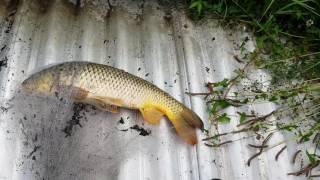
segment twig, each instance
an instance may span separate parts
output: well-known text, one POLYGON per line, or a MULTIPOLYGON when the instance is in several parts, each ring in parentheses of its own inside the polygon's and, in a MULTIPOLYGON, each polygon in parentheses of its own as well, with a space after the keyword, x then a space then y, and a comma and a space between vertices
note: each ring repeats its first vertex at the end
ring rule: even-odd
POLYGON ((310 177, 320 177, 320 174, 316 175, 310 175, 310 177))
POLYGON ((202 95, 209 95, 212 93, 197 93, 185 92, 186 94, 191 96, 202 95))
POLYGON ((241 63, 245 62, 244 61, 240 59, 237 55, 233 55, 233 57, 237 62, 241 63))
POLYGON ((113 5, 111 5, 110 0, 107 0, 107 1, 109 8, 108 13, 107 11, 106 17, 110 17, 111 15, 112 10, 113 12, 113 5))
POLYGON ((296 159, 298 155, 298 154, 302 152, 303 151, 299 150, 298 151, 297 150, 293 156, 292 160, 292 164, 295 164, 296 159))
POLYGON ((258 145, 248 144, 249 146, 255 148, 260 148, 258 149, 263 148, 267 148, 269 146, 265 145, 258 145))
POLYGON ((208 82, 206 85, 206 86, 209 90, 209 92, 205 93, 198 93, 184 92, 188 95, 193 96, 200 95, 204 95, 205 96, 205 100, 209 95, 213 94, 214 91, 212 86, 213 86, 214 83, 208 82))
POLYGON ((295 59, 298 59, 304 57, 315 55, 320 54, 320 51, 316 52, 306 54, 300 55, 299 55, 285 59, 283 59, 271 62, 272 63, 267 63, 267 65, 273 64, 279 62, 283 62, 295 59))
POLYGON ((217 137, 224 136, 230 134, 234 134, 244 132, 249 130, 249 128, 243 128, 243 129, 232 131, 228 133, 225 133, 217 134, 213 136, 212 136, 202 139, 202 141, 206 141, 217 138, 217 137))
POLYGON ((265 120, 267 118, 272 115, 277 111, 275 110, 271 112, 270 113, 263 116, 251 119, 237 125, 237 127, 248 124, 252 124, 252 123, 265 120))
POLYGON ((231 143, 234 141, 231 140, 230 140, 217 144, 211 144, 205 143, 206 146, 213 147, 219 147, 225 144, 231 143))
POLYGON ((319 143, 320 137, 320 133, 316 133, 316 134, 313 139, 312 142, 314 145, 315 143, 318 144, 319 143))
POLYGON ((313 163, 309 164, 301 169, 301 170, 294 172, 288 173, 288 175, 301 176, 299 175, 305 174, 307 176, 311 173, 312 169, 313 169, 319 165, 320 163, 319 159, 318 161, 317 161, 313 163))
POLYGON ((239 78, 243 76, 247 68, 253 61, 248 61, 250 62, 246 63, 242 69, 239 69, 240 72, 237 75, 237 76, 229 80, 229 83, 224 92, 223 99, 225 99, 231 89, 235 84, 239 78))
POLYGON ((202 141, 206 141, 211 139, 215 139, 215 138, 229 134, 230 133, 220 133, 222 134, 217 134, 213 136, 202 139, 202 141))
POLYGON ((243 128, 243 129, 232 131, 233 134, 244 132, 248 131, 249 130, 251 129, 249 128, 243 128))
POLYGON ((279 157, 279 156, 287 147, 288 146, 284 146, 284 147, 280 149, 280 151, 276 154, 275 159, 277 161, 279 157))
POLYGON ((247 165, 250 166, 251 161, 255 158, 262 154, 264 148, 269 146, 266 145, 270 138, 272 137, 273 133, 270 133, 263 141, 261 145, 260 146, 259 152, 250 157, 247 162, 247 165))
POLYGON ((212 99, 208 101, 207 102, 207 103, 211 103, 215 101, 223 100, 228 102, 231 106, 238 107, 240 107, 244 104, 240 102, 242 101, 240 101, 235 99, 223 98, 224 99, 219 98, 217 99, 212 99))

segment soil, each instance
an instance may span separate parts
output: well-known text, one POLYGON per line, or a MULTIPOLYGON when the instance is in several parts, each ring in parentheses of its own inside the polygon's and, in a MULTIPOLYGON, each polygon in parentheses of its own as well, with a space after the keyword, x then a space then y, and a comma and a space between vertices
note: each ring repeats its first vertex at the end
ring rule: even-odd
POLYGON ((71 120, 68 121, 66 126, 63 130, 63 131, 66 135, 66 137, 70 136, 72 135, 73 127, 77 125, 79 125, 81 127, 83 126, 80 123, 81 120, 86 119, 85 112, 86 105, 82 103, 74 103, 73 108, 73 114, 71 120))
POLYGON ((145 129, 142 127, 137 126, 139 125, 135 125, 129 128, 135 130, 140 133, 138 134, 142 136, 147 136, 151 134, 151 130, 149 129, 145 129))
POLYGON ((7 67, 7 63, 8 59, 7 57, 4 57, 4 59, 0 60, 0 72, 2 69, 2 67, 6 68, 7 67))

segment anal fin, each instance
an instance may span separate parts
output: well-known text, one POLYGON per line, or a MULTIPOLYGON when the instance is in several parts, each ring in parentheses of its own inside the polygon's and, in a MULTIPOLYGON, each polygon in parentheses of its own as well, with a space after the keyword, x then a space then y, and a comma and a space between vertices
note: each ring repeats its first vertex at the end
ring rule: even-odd
POLYGON ((157 125, 158 123, 159 125, 160 120, 165 114, 161 111, 156 108, 151 106, 146 106, 148 107, 144 107, 140 108, 140 112, 142 113, 144 120, 151 124, 157 125))

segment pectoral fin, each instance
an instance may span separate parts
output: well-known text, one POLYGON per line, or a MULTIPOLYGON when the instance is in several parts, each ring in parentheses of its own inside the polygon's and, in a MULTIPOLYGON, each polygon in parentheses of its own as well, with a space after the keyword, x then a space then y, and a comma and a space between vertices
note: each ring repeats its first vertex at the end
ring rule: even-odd
POLYGON ((165 114, 156 108, 151 106, 146 106, 148 107, 144 107, 140 108, 140 112, 142 113, 144 120, 150 123, 150 124, 154 124, 155 125, 159 124, 160 120, 164 115, 165 114))
POLYGON ((113 113, 119 113, 119 109, 118 106, 108 104, 104 104, 104 106, 103 106, 105 111, 107 111, 113 113))
POLYGON ((118 106, 105 103, 105 102, 99 99, 91 99, 87 101, 89 102, 89 103, 97 107, 102 110, 114 113, 118 113, 119 111, 119 110, 118 106))
POLYGON ((71 96, 74 100, 78 101, 82 101, 86 99, 89 93, 89 91, 87 91, 84 89, 76 87, 72 87, 71 90, 71 96))
POLYGON ((97 99, 107 103, 108 104, 110 104, 118 106, 123 106, 125 104, 121 99, 109 97, 95 96, 92 97, 95 99, 97 99))
POLYGON ((71 94, 71 96, 75 101, 87 103, 91 104, 102 110, 114 113, 118 113, 119 111, 119 109, 117 105, 121 105, 122 102, 120 100, 112 98, 102 97, 98 96, 94 96, 87 91, 81 88, 76 87, 72 87, 71 94))

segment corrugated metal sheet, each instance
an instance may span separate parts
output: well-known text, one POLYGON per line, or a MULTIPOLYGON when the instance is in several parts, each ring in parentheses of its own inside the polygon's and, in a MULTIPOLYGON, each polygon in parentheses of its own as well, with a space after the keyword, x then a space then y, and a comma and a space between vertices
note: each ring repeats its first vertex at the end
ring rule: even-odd
MULTIPOLYGON (((242 139, 217 149, 209 148, 201 142, 195 146, 186 145, 174 132, 168 122, 163 119, 159 127, 144 124, 139 113, 122 109, 120 114, 112 114, 94 109, 90 106, 73 106, 72 102, 61 102, 53 99, 30 96, 20 91, 20 84, 26 77, 39 68, 49 64, 67 61, 91 61, 111 65, 137 75, 154 83, 194 110, 205 122, 205 126, 209 129, 208 116, 205 103, 201 97, 188 97, 184 91, 199 92, 207 91, 203 84, 209 81, 216 81, 232 76, 233 72, 239 65, 232 57, 236 47, 247 34, 240 29, 224 30, 214 21, 204 21, 196 25, 185 17, 184 10, 178 10, 179 3, 174 3, 177 8, 171 9, 167 4, 171 1, 123 1, 113 2, 112 12, 106 1, 82 1, 72 2, 60 0, 52 1, 13 1, 0 1, 0 24, 0 56, 2 63, 6 62, 7 66, 2 66, 0 73, 0 179, 153 179, 194 179, 209 180, 215 178, 230 179, 301 179, 285 175, 301 166, 290 164, 291 157, 296 147, 291 144, 281 155, 277 163, 274 158, 281 147, 274 148, 264 153, 248 167, 245 162, 257 151, 247 147, 248 143, 258 143, 254 138, 242 139), (63 131, 76 115, 81 125, 73 126, 72 134, 68 137, 63 131), (136 124, 151 131, 151 135, 143 136, 129 128, 136 124)), ((263 104, 252 108, 263 114, 272 111, 272 104, 263 104)), ((230 125, 219 125, 220 132, 236 126, 235 118, 230 125)), ((276 143, 284 137, 277 133, 270 141, 276 143)), ((231 139, 239 139, 245 135, 234 135, 231 139)), ((229 108, 229 112, 236 112, 235 108, 229 108)), ((198 131, 199 139, 205 136, 198 131)), ((257 77, 266 78, 262 72, 257 77)))

